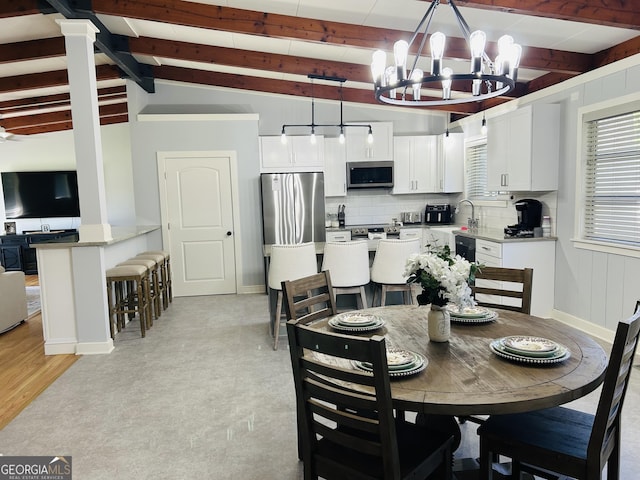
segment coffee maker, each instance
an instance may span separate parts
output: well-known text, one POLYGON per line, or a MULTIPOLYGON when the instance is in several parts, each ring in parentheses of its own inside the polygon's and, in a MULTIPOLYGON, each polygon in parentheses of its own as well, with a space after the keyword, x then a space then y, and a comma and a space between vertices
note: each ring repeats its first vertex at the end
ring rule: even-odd
POLYGON ((542 212, 542 204, 540 201, 533 199, 522 199, 514 203, 517 213, 518 224, 509 226, 504 229, 505 237, 522 237, 520 238, 534 237, 534 229, 541 226, 542 212))

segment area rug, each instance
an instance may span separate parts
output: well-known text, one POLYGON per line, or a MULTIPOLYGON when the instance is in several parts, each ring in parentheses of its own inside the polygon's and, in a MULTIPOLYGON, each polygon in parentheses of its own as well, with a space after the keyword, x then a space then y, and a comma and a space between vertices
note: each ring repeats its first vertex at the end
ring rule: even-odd
POLYGON ((28 307, 28 317, 38 312, 40 312, 41 308, 40 297, 40 286, 27 286, 26 288, 28 307))

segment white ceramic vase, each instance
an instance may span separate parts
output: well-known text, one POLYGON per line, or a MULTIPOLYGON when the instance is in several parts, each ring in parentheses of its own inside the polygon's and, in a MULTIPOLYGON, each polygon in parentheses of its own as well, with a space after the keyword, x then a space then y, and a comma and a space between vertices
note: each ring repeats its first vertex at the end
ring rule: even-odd
POLYGON ((428 316, 428 332, 430 341, 437 342, 448 342, 450 337, 450 315, 448 310, 443 305, 443 307, 431 304, 428 316))

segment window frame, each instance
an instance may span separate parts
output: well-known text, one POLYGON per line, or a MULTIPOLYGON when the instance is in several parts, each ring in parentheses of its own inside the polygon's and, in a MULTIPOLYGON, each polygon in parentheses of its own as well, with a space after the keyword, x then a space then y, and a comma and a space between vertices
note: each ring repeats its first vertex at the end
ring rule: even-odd
POLYGON ((585 237, 586 193, 587 185, 586 178, 587 172, 588 140, 589 122, 636 111, 640 111, 640 92, 586 106, 578 109, 577 124, 576 173, 575 208, 574 236, 571 240, 575 248, 599 252, 636 258, 640 258, 640 246, 626 245, 618 243, 599 240, 593 240, 585 237))
MULTIPOLYGON (((471 200, 475 206, 506 207, 508 206, 508 202, 509 194, 504 192, 493 192, 495 195, 472 196, 469 191, 468 184, 467 166, 469 158, 468 153, 469 148, 472 148, 484 144, 486 149, 487 141, 487 135, 480 135, 477 136, 466 138, 464 144, 464 167, 465 183, 464 185, 465 197, 471 200)), ((488 189, 486 192, 490 192, 488 189)))

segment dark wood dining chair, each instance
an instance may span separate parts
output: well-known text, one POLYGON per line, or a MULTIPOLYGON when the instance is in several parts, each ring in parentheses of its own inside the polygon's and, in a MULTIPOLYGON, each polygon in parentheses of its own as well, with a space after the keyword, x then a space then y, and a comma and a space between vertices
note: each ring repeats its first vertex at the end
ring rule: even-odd
POLYGON ((491 459, 496 455, 503 455, 512 459, 512 478, 519 479, 521 470, 545 478, 556 478, 565 476, 579 480, 601 479, 603 469, 607 466, 607 480, 616 480, 620 478, 619 470, 620 462, 621 413, 637 346, 640 329, 640 311, 636 311, 629 319, 619 322, 616 333, 599 401, 595 415, 563 407, 557 407, 526 413, 492 416, 479 427, 481 480, 491 480, 493 471, 491 459))
POLYGON ((433 473, 435 478, 447 480, 452 478, 452 437, 394 417, 387 360, 385 339, 379 335, 368 338, 320 331, 290 320, 287 327, 299 418, 299 430, 302 436, 301 446, 305 480, 321 478, 328 479, 425 479, 433 473), (369 373, 351 366, 351 362, 368 362, 373 372, 369 373), (308 351, 316 352, 312 357, 308 351), (327 381, 319 381, 319 376, 327 381))
POLYGON ((337 311, 336 301, 332 285, 330 273, 328 270, 317 274, 290 281, 282 281, 282 290, 284 297, 285 312, 288 320, 294 320, 306 324, 335 315, 337 311))
POLYGON ((520 269, 497 267, 483 266, 475 276, 475 280, 487 280, 499 282, 506 282, 520 284, 522 287, 514 288, 506 288, 511 286, 503 284, 500 289, 493 285, 484 283, 482 286, 478 286, 477 282, 471 286, 473 294, 479 305, 491 308, 500 308, 530 314, 531 306, 531 300, 533 269, 529 268, 520 269), (519 299, 519 306, 516 306, 497 302, 486 298, 478 299, 478 295, 488 295, 506 298, 519 299))

